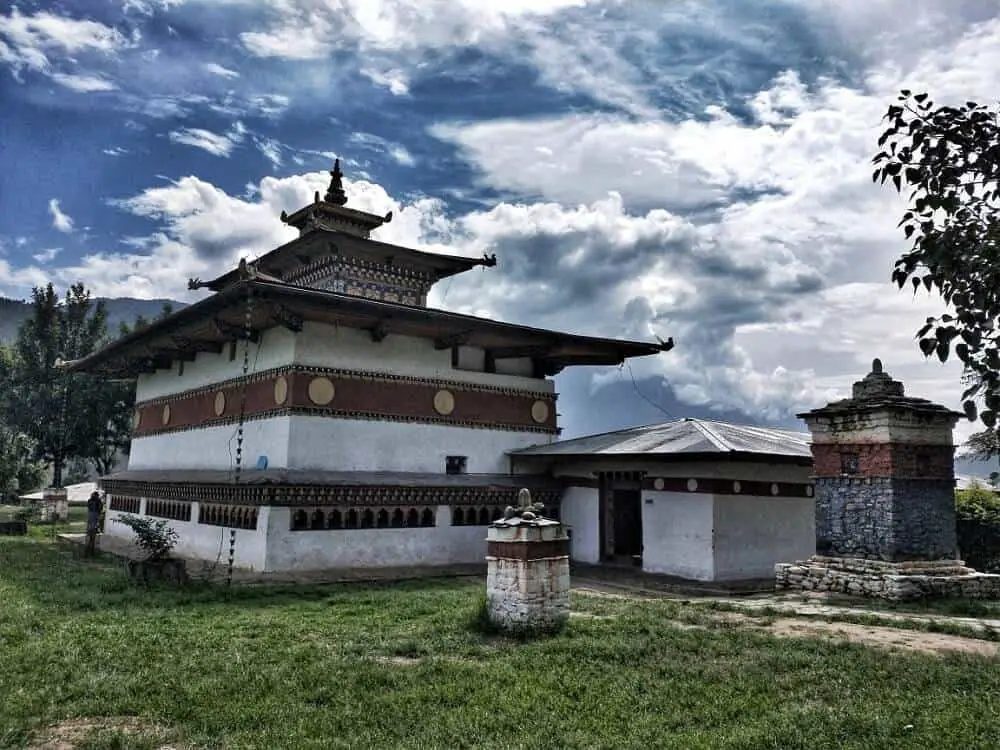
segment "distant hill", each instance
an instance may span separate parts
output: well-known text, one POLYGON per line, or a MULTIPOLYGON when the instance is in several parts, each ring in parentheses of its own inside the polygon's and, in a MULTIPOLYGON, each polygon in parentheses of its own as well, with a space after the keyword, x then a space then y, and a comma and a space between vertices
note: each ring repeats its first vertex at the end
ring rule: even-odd
MULTIPOLYGON (((148 319, 152 319, 160 314, 164 304, 171 304, 175 311, 185 307, 185 303, 164 299, 151 300, 128 298, 103 298, 108 314, 108 330, 110 335, 116 335, 121 321, 130 324, 141 315, 148 319)), ((22 323, 30 314, 30 303, 0 297, 0 343, 11 344, 16 338, 18 329, 22 323)))

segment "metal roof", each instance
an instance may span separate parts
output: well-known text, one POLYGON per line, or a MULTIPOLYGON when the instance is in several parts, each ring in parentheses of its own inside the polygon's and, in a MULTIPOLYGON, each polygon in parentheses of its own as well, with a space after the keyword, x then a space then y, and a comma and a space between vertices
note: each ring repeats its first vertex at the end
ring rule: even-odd
POLYGON ((805 432, 690 418, 534 446, 510 453, 515 457, 604 456, 667 456, 709 454, 757 454, 811 459, 810 434, 805 432))

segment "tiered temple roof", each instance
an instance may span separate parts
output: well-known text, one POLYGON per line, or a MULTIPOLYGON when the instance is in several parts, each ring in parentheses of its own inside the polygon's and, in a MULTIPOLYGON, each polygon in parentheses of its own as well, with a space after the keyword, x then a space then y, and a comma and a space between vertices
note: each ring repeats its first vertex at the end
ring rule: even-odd
POLYGON ((280 325, 297 332, 307 320, 366 330, 375 343, 392 334, 431 339, 438 350, 466 346, 483 348, 491 359, 531 358, 538 376, 552 375, 571 365, 616 365, 630 357, 650 355, 671 349, 672 342, 653 344, 574 335, 428 308, 425 301, 430 287, 440 279, 481 266, 495 266, 496 257, 471 258, 424 252, 369 239, 369 232, 391 219, 391 212, 383 217, 347 208, 339 159, 331 173, 331 184, 322 200, 317 192, 313 203, 281 219, 300 230, 299 237, 210 281, 191 280, 190 288, 209 288, 215 294, 117 340, 92 355, 69 365, 70 370, 92 372, 114 377, 129 377, 167 367, 175 360, 192 360, 199 351, 221 352, 225 343, 248 336, 253 340, 264 330, 280 325))

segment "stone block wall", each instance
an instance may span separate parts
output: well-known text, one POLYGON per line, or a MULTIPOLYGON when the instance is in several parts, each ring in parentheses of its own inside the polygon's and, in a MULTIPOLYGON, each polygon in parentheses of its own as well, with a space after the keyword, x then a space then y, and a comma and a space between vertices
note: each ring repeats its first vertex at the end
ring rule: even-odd
POLYGON ((782 563, 775 566, 776 590, 789 589, 868 597, 895 601, 949 598, 991 599, 1000 598, 1000 575, 982 574, 964 566, 963 561, 919 561, 896 563, 858 559, 817 556, 794 563, 782 563))
POLYGON ((815 490, 817 553, 821 555, 836 555, 892 561, 955 558, 957 554, 956 526, 953 481, 947 480, 871 477, 861 478, 817 477, 815 490))

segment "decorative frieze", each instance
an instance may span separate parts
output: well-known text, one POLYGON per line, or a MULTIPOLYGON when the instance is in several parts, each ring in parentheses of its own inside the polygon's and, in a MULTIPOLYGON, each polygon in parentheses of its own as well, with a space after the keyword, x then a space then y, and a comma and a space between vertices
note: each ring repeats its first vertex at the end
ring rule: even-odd
POLYGON ((141 507, 141 497, 135 496, 128 496, 120 494, 108 494, 108 510, 131 514, 139 514, 141 507))
POLYGON ((427 294, 434 281, 428 273, 403 266, 393 266, 347 255, 327 255, 287 274, 284 280, 298 285, 385 301, 413 305, 424 305, 427 294))
POLYGON ((179 521, 190 522, 192 515, 192 504, 190 501, 176 500, 168 500, 157 498, 149 498, 146 503, 145 515, 179 521))
MULTIPOLYGON (((714 477, 665 477, 631 471, 629 478, 621 481, 634 482, 644 491, 670 492, 692 494, 735 495, 751 497, 779 497, 808 498, 814 495, 813 483, 776 482, 742 479, 726 479, 714 477)), ((566 487, 583 487, 595 489, 599 488, 599 480, 595 478, 573 477, 566 476, 561 478, 566 487)))
POLYGON ((250 375, 244 383, 238 379, 140 403, 136 408, 134 436, 139 438, 151 435, 237 423, 242 403, 244 419, 250 420, 298 414, 348 419, 428 423, 477 428, 555 434, 557 430, 555 410, 556 394, 452 381, 350 370, 284 367, 250 375))
MULTIPOLYGON (((354 485, 240 484, 206 484, 120 480, 104 478, 101 485, 107 493, 118 501, 132 500, 138 502, 139 498, 194 501, 224 505, 299 507, 354 507, 419 506, 504 507, 517 501, 517 489, 512 487, 480 486, 437 486, 354 485)), ((561 489, 536 491, 536 496, 551 512, 556 512, 561 498, 561 489)))
POLYGON ((203 503, 199 505, 198 524, 249 530, 256 530, 259 512, 259 508, 252 506, 239 506, 203 503))
POLYGON ((291 514, 290 529, 294 531, 321 530, 348 530, 398 528, 427 528, 436 526, 436 516, 435 509, 428 507, 421 508, 415 507, 342 507, 330 508, 316 507, 314 508, 295 508, 291 514))

